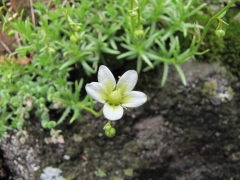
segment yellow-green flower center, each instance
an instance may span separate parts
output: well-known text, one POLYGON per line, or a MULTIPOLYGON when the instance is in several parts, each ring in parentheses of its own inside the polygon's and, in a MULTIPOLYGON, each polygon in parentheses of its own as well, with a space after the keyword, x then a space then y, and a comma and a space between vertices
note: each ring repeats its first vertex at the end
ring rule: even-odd
POLYGON ((120 104, 120 103, 122 100, 122 96, 120 91, 118 90, 114 90, 116 91, 112 91, 108 96, 108 100, 110 104, 116 105, 120 104))

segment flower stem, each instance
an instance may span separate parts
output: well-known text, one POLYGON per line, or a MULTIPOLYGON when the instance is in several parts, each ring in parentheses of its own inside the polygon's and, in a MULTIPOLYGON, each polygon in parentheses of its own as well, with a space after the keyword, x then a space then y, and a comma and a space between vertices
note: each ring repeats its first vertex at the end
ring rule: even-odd
POLYGON ((80 104, 79 102, 78 104, 76 105, 80 108, 90 112, 91 113, 97 117, 101 116, 102 114, 102 110, 103 112, 102 108, 99 112, 94 111, 93 109, 80 104))
MULTIPOLYGON (((237 1, 239 0, 232 0, 232 1, 220 11, 212 17, 209 20, 205 28, 204 29, 203 33, 194 49, 193 50, 182 57, 179 62, 185 62, 185 58, 186 59, 194 55, 196 55, 198 50, 206 35, 210 26, 214 20, 218 19, 219 16, 226 11, 237 1)), ((199 53, 197 54, 201 54, 203 53, 199 53)), ((208 51, 203 51, 206 52, 208 51)))
POLYGON ((64 11, 66 21, 71 34, 74 34, 74 31, 71 26, 68 18, 67 10, 63 8, 61 9, 63 13, 64 11))
POLYGON ((138 13, 138 30, 141 26, 141 14, 139 2, 136 0, 134 0, 136 5, 137 5, 138 9, 137 7, 138 13))
POLYGON ((205 28, 204 29, 203 33, 195 48, 193 52, 193 54, 198 51, 198 50, 200 46, 203 41, 204 37, 205 39, 206 33, 207 33, 210 26, 214 20, 215 20, 223 13, 233 5, 237 0, 233 0, 228 4, 226 5, 228 6, 226 6, 220 11, 211 18, 209 20, 205 28))
MULTIPOLYGON (((131 33, 133 34, 135 28, 134 25, 134 17, 131 17, 131 27, 132 25, 131 30, 132 32, 131 33)), ((133 0, 132 0, 130 6, 131 11, 133 8, 133 0)))

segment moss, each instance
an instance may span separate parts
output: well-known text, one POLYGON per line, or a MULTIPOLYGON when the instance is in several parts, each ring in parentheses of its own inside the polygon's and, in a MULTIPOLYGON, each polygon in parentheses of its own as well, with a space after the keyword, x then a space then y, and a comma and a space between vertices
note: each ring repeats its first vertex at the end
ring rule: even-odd
POLYGON ((217 82, 215 80, 211 80, 206 82, 205 81, 204 86, 201 92, 203 96, 217 97, 216 96, 216 92, 217 82))
MULTIPOLYGON (((240 46, 240 38, 238 38, 240 34, 239 23, 240 23, 239 18, 240 17, 239 8, 230 8, 227 12, 223 18, 230 26, 224 26, 223 29, 226 33, 224 37, 220 38, 215 35, 215 31, 218 25, 218 21, 213 22, 210 26, 203 43, 202 44, 199 49, 200 52, 205 51, 203 50, 209 49, 209 51, 203 55, 195 57, 198 61, 202 61, 210 63, 214 61, 220 61, 225 68, 234 75, 240 78, 240 50, 239 52, 240 46)), ((209 7, 205 7, 205 8, 190 19, 188 20, 191 22, 195 22, 205 27, 210 18, 214 15, 216 11, 209 7)), ((188 48, 193 32, 192 31, 187 40, 185 38, 185 42, 181 48, 184 49, 188 48)), ((203 32, 203 30, 200 31, 203 32)))
MULTIPOLYGON (((198 56, 195 58, 199 61, 209 62, 212 63, 213 61, 220 60, 221 58, 221 56, 225 49, 224 43, 224 39, 223 38, 219 38, 215 35, 215 31, 218 25, 218 22, 216 21, 211 24, 203 42, 202 43, 199 49, 199 53, 208 49, 210 51, 204 54, 205 55, 198 56)), ((205 8, 194 16, 189 20, 190 22, 198 24, 204 27, 205 27, 208 21, 212 16, 213 14, 212 10, 206 7, 205 8)), ((200 35, 201 37, 203 30, 203 29, 199 29, 200 35)))
MULTIPOLYGON (((226 35, 224 39, 225 47, 226 48, 224 54, 223 52, 221 61, 222 63, 226 68, 226 69, 236 76, 239 77, 240 77, 240 70, 239 72, 240 66, 240 50, 239 52, 240 46, 240 37, 239 39, 240 34, 239 23, 240 23, 238 18, 235 18, 234 19, 234 14, 236 14, 236 10, 237 9, 232 9, 229 14, 228 21, 230 25, 229 26, 227 29, 226 35)), ((238 15, 235 15, 236 17, 240 17, 240 13, 238 13, 238 15)))

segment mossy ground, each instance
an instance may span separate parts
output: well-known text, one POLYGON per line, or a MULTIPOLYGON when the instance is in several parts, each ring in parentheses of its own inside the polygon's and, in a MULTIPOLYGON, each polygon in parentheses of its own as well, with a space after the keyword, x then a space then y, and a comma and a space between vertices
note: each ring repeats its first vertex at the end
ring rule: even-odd
MULTIPOLYGON (((224 37, 220 38, 215 35, 215 31, 218 25, 218 21, 213 22, 210 27, 202 44, 199 49, 200 52, 205 51, 203 50, 209 49, 209 52, 205 53, 205 54, 200 56, 196 56, 196 60, 211 63, 215 61, 219 61, 224 66, 225 66, 228 71, 240 78, 239 68, 240 70, 240 39, 236 37, 240 35, 239 25, 240 21, 240 15, 238 6, 229 9, 226 14, 222 19, 230 25, 228 26, 224 24, 223 29, 226 33, 224 37)), ((205 26, 210 18, 219 10, 219 6, 208 6, 198 13, 190 20, 203 26, 205 26)), ((183 44, 182 49, 187 48, 186 45, 187 43, 188 45, 190 40, 187 39, 185 44, 183 44)), ((191 34, 189 38, 191 40, 191 34)), ((200 28, 200 31, 203 32, 200 28)))

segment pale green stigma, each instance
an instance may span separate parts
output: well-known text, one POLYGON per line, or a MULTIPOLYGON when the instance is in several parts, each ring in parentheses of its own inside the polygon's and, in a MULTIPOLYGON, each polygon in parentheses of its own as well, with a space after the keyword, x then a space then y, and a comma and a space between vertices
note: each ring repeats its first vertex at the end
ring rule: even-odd
POLYGON ((108 96, 108 100, 110 104, 116 105, 120 104, 120 103, 122 100, 122 96, 120 91, 118 90, 114 90, 116 91, 112 91, 108 96))

